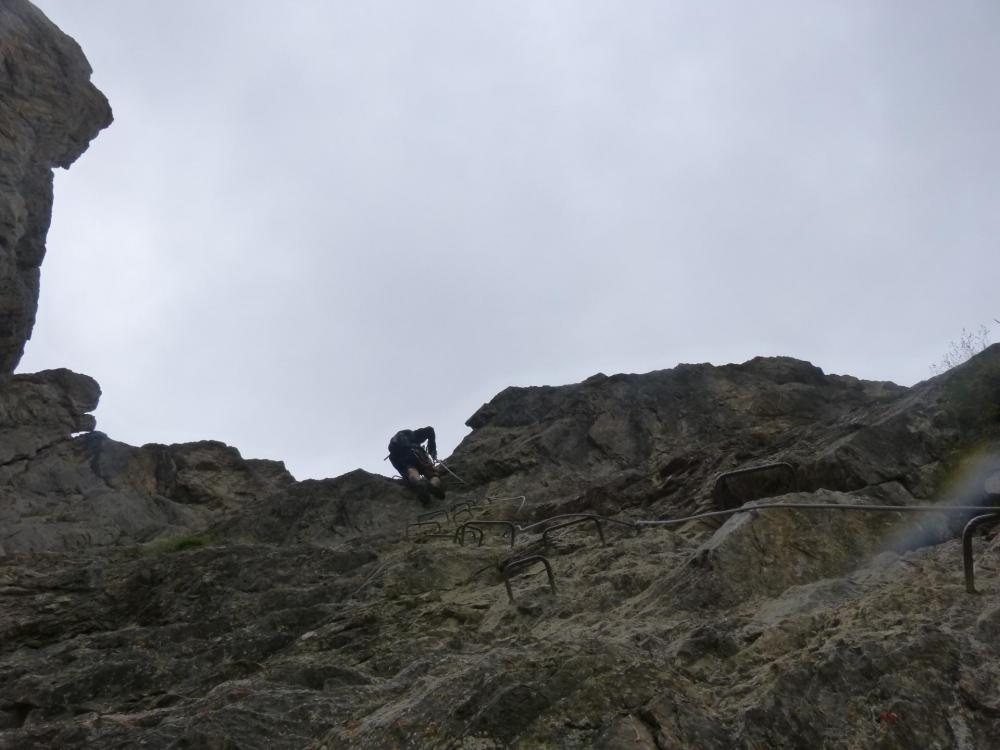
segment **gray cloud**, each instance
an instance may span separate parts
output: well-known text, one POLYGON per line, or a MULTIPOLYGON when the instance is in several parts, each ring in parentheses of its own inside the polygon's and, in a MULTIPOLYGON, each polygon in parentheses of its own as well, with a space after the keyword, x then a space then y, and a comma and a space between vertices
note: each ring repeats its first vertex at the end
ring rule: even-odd
POLYGON ((117 119, 70 172, 59 175, 38 324, 21 370, 65 365, 96 376, 106 391, 98 415, 100 429, 132 443, 222 438, 249 455, 284 459, 298 477, 331 475, 358 466, 384 471, 384 444, 396 428, 434 423, 448 448, 463 436, 463 419, 504 386, 573 382, 598 371, 647 371, 686 361, 736 362, 761 353, 804 357, 830 371, 907 383, 922 379, 959 331, 996 318, 1000 216, 1000 102, 995 95, 1000 61, 1000 7, 991 2, 929 3, 489 3, 171 2, 41 0, 38 6, 84 46, 117 119))

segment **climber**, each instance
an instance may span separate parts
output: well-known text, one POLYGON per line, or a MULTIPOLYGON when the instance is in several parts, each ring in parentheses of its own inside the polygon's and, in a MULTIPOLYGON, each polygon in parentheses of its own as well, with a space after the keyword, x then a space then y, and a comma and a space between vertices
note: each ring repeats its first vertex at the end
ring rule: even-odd
POLYGON ((389 460, 406 483, 416 492, 422 503, 426 504, 429 500, 428 492, 439 498, 444 498, 445 492, 434 463, 437 458, 437 452, 434 429, 429 426, 415 430, 402 430, 396 433, 389 442, 389 460), (427 446, 426 451, 422 445, 426 442, 427 446))

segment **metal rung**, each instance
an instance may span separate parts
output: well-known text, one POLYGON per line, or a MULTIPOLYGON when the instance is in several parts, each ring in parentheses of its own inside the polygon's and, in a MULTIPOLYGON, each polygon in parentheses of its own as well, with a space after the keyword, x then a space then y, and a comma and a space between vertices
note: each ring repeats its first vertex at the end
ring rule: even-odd
MULTIPOLYGON (((482 534, 481 526, 503 526, 509 530, 511 539, 510 543, 512 548, 514 546, 516 533, 516 527, 514 523, 509 521, 499 521, 478 520, 466 522, 457 528, 455 534, 455 539, 458 544, 464 545, 464 535, 466 529, 477 529, 482 534)), ((482 537, 480 537, 480 546, 482 543, 482 537)))
POLYGON ((503 565, 502 570, 504 581, 510 602, 515 601, 510 582, 510 576, 512 572, 517 572, 536 562, 541 562, 545 567, 548 578, 551 591, 554 596, 556 593, 556 588, 554 580, 554 576, 551 565, 546 557, 539 555, 534 555, 520 559, 511 561, 503 565))
POLYGON ((464 535, 466 530, 472 532, 474 537, 478 533, 478 539, 477 546, 482 546, 484 538, 484 531, 474 526, 464 526, 456 528, 455 532, 451 535, 455 543, 464 546, 464 535))
POLYGON ((459 513, 467 513, 470 518, 474 517, 472 510, 475 506, 470 502, 460 502, 451 506, 451 517, 453 521, 457 522, 457 517, 459 513))
POLYGON ((996 513, 991 513, 973 517, 965 526, 963 530, 962 538, 964 573, 967 593, 976 593, 974 577, 974 567, 972 543, 973 537, 973 533, 977 527, 992 520, 1000 520, 1000 514, 996 513))

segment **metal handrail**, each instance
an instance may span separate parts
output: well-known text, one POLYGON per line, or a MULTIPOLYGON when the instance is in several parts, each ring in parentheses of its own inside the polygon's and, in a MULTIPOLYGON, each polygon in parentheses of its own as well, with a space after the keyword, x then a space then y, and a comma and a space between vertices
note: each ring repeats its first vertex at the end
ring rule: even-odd
POLYGON ((484 500, 488 503, 497 502, 503 502, 520 500, 520 504, 514 512, 519 512, 524 506, 526 502, 526 495, 519 495, 517 496, 511 496, 507 497, 497 496, 486 496, 484 500))
POLYGON ((776 469, 783 469, 788 471, 791 476, 791 490, 795 492, 798 488, 798 476, 795 467, 789 462, 782 461, 778 462, 774 462, 736 469, 721 473, 716 477, 712 492, 713 499, 718 503, 720 490, 723 481, 732 477, 746 475, 776 469))
POLYGON ((443 467, 448 474, 449 474, 462 484, 466 484, 465 480, 462 479, 456 474, 447 466, 443 460, 438 459, 435 465, 443 467))
POLYGON ((977 516, 968 521, 963 530, 962 539, 964 573, 965 579, 966 591, 971 594, 976 593, 974 577, 974 567, 972 543, 973 537, 973 533, 977 527, 988 521, 995 520, 1000 520, 1000 513, 990 513, 977 516))
MULTIPOLYGON (((542 536, 543 544, 548 545, 548 532, 593 520, 598 530, 602 544, 606 545, 602 523, 611 523, 638 531, 648 527, 673 526, 711 518, 725 518, 742 513, 753 513, 774 509, 799 510, 832 510, 870 512, 921 513, 980 513, 967 523, 963 535, 963 554, 966 588, 969 593, 975 593, 971 533, 979 525, 991 519, 1000 520, 1000 509, 994 512, 982 513, 989 508, 979 505, 900 505, 808 502, 803 503, 779 502, 765 504, 743 505, 737 508, 704 512, 678 518, 646 520, 627 522, 595 514, 562 514, 521 526, 509 521, 470 521, 456 529, 454 538, 457 543, 464 544, 464 530, 470 527, 480 532, 479 544, 482 545, 482 530, 476 527, 480 525, 502 525, 510 529, 512 549, 515 544, 516 532, 527 532, 544 525, 542 536), (565 523, 551 524, 562 519, 568 519, 565 523)), ((791 471, 794 484, 798 484, 794 466, 787 462, 775 462, 722 473, 716 478, 716 485, 727 477, 769 469, 782 468, 791 471)), ((487 502, 499 502, 520 499, 522 508, 526 498, 522 495, 511 497, 486 497, 487 502)))
POLYGON ((534 555, 504 563, 502 569, 502 573, 510 603, 514 601, 514 597, 510 581, 510 573, 515 570, 522 569, 535 562, 541 562, 545 567, 549 582, 550 587, 553 595, 557 593, 552 568, 547 558, 541 555, 534 555))
POLYGON ((603 547, 607 545, 604 535, 600 519, 596 516, 586 516, 548 527, 544 531, 542 535, 543 545, 548 546, 549 540, 548 536, 551 532, 590 521, 594 522, 603 547))
POLYGON ((718 511, 712 511, 674 519, 664 519, 634 522, 637 527, 642 528, 653 526, 677 525, 706 518, 730 516, 740 513, 755 512, 773 509, 836 510, 882 512, 956 512, 963 513, 984 511, 983 506, 900 505, 881 505, 822 503, 796 503, 780 502, 761 505, 746 505, 736 508, 718 511))
POLYGON ((550 517, 534 523, 523 526, 518 526, 519 531, 524 532, 555 520, 564 519, 582 518, 585 519, 592 518, 600 521, 627 527, 633 529, 637 529, 637 524, 632 522, 625 522, 605 516, 595 514, 581 513, 574 513, 572 514, 563 514, 550 517))

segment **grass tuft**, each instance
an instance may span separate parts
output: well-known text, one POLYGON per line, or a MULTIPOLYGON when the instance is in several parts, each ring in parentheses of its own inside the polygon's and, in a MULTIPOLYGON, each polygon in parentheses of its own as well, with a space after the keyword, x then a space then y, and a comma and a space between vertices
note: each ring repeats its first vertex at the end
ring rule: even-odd
POLYGON ((214 540, 207 534, 186 534, 182 535, 156 539, 143 546, 142 551, 143 555, 156 555, 169 554, 185 550, 210 545, 214 540))

